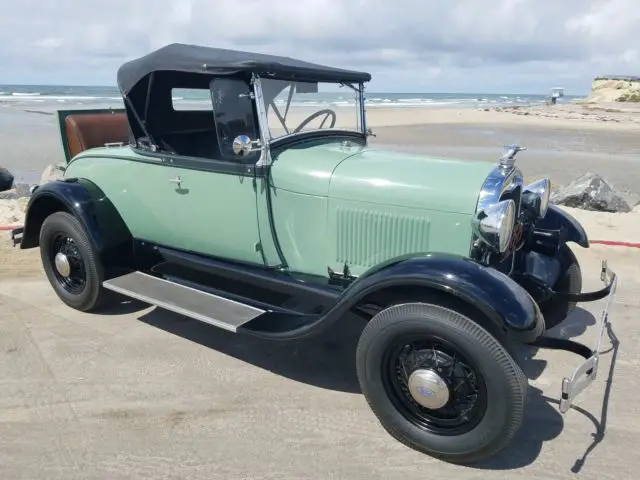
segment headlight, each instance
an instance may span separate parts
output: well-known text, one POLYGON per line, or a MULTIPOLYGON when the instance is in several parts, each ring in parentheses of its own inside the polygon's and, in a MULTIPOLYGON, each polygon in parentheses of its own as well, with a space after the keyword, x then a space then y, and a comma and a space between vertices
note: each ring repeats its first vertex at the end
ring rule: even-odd
POLYGON ((548 208, 551 189, 551 184, 549 179, 542 179, 528 185, 523 189, 522 202, 522 206, 538 218, 543 218, 546 214, 548 208))
POLYGON ((498 202, 487 207, 483 210, 477 213, 473 224, 476 235, 494 250, 498 250, 501 253, 506 251, 510 242, 514 226, 516 206, 514 201, 510 199, 498 202))

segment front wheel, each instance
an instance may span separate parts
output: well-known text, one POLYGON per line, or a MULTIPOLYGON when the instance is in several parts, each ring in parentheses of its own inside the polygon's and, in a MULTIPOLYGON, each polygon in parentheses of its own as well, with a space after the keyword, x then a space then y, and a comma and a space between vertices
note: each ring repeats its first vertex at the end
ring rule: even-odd
POLYGON ((40 252, 44 270, 52 287, 60 299, 69 306, 80 311, 90 311, 98 308, 109 295, 102 287, 103 273, 103 268, 96 250, 89 239, 80 223, 74 216, 64 212, 56 212, 47 217, 42 225, 40 233, 40 252))
POLYGON ((403 444, 422 452, 452 463, 465 464, 477 462, 493 455, 506 446, 521 425, 528 386, 527 380, 519 366, 499 341, 477 323, 457 312, 437 305, 422 303, 406 303, 389 307, 374 316, 365 328, 358 343, 356 359, 358 377, 362 391, 370 407, 386 431, 403 444))

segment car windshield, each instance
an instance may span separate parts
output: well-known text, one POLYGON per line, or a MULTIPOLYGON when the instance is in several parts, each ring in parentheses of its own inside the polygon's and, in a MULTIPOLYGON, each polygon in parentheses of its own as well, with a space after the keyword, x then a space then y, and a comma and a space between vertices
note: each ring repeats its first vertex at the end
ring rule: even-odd
POLYGON ((262 87, 265 105, 267 112, 270 138, 275 139, 280 137, 297 133, 330 128, 362 132, 359 94, 355 86, 324 83, 296 82, 274 79, 266 79, 262 78, 262 87))

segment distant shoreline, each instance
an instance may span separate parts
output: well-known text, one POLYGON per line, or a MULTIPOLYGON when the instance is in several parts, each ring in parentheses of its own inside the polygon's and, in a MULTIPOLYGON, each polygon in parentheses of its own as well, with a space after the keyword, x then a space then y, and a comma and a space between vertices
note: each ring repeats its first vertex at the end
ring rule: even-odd
MULTIPOLYGON (((115 87, 28 85, 0 85, 0 106, 18 108, 43 108, 48 110, 52 108, 95 108, 107 104, 114 108, 122 108, 123 104, 119 90, 115 87)), ((415 92, 400 93, 396 92, 380 92, 366 91, 365 95, 367 108, 414 108, 418 107, 433 108, 481 108, 495 106, 518 105, 530 105, 544 103, 549 96, 548 94, 469 93, 415 92)), ((339 91, 295 96, 292 105, 299 107, 329 107, 333 108, 355 104, 353 92, 344 89, 339 91)), ((206 105, 209 101, 207 95, 200 92, 178 90, 174 95, 174 102, 186 105, 206 105)), ((560 99, 560 103, 569 103, 585 96, 577 95, 568 95, 560 99)))

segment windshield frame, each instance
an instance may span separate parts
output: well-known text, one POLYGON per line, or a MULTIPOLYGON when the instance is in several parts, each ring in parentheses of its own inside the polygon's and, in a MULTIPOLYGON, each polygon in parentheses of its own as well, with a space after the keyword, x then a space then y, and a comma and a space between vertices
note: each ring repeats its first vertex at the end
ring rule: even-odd
POLYGON ((355 85, 350 82, 327 82, 325 81, 317 83, 329 83, 338 85, 352 89, 358 96, 359 129, 347 128, 325 128, 289 133, 276 137, 271 136, 267 111, 269 105, 272 107, 276 116, 285 129, 287 131, 286 120, 290 107, 293 95, 293 90, 290 91, 286 103, 284 116, 281 116, 280 109, 276 106, 274 101, 267 103, 263 93, 262 85, 262 81, 267 80, 280 80, 293 84, 297 82, 275 76, 270 76, 264 79, 258 75, 254 75, 252 81, 258 114, 261 133, 261 140, 264 146, 271 146, 278 143, 301 137, 318 134, 318 132, 354 135, 361 136, 366 143, 367 138, 366 115, 364 103, 365 98, 364 93, 365 87, 363 81, 355 85))

